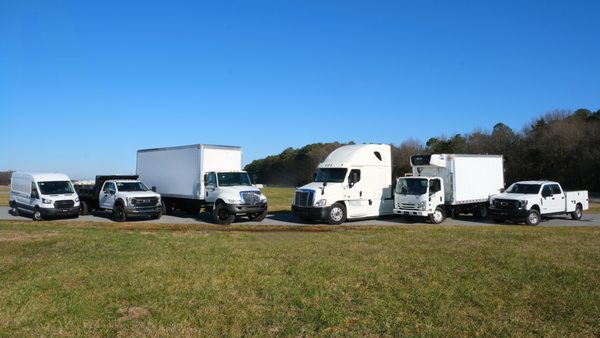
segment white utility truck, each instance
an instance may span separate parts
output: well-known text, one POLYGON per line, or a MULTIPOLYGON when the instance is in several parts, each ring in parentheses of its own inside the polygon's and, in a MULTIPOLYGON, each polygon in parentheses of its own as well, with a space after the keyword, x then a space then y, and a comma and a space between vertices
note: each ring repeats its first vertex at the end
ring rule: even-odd
POLYGON ((161 200, 160 195, 150 190, 139 180, 137 175, 97 175, 95 181, 76 181, 74 186, 81 199, 81 215, 86 215, 93 210, 107 210, 112 212, 113 220, 121 222, 126 221, 129 216, 146 216, 154 219, 158 219, 162 216, 161 200))
POLYGON ((428 217, 434 225, 443 222, 447 215, 456 216, 462 213, 471 213, 475 216, 481 218, 487 217, 490 196, 501 192, 504 187, 504 180, 503 157, 499 155, 470 155, 448 154, 434 154, 430 155, 416 155, 411 157, 412 174, 398 179, 395 191, 395 201, 394 214, 407 216, 428 217))
POLYGON ((202 207, 208 212, 212 213, 215 222, 219 224, 231 224, 237 215, 246 215, 250 220, 262 221, 267 213, 267 200, 260 190, 252 184, 248 173, 242 170, 242 147, 199 144, 186 146, 146 149, 137 151, 137 173, 143 181, 162 195, 164 212, 169 214, 174 208, 198 214, 202 207))
POLYGON ((365 144, 363 145, 349 145, 341 147, 335 150, 318 166, 314 181, 297 189, 292 202, 292 210, 295 215, 304 220, 322 220, 332 224, 340 224, 348 220, 364 218, 371 218, 392 214, 393 202, 391 146, 383 144, 365 144))
POLYGON ((34 173, 14 172, 11 177, 11 185, 9 197, 9 205, 14 216, 18 216, 22 211, 31 215, 34 221, 38 221, 51 216, 60 216, 79 217, 80 200, 73 187, 72 183, 67 175, 58 173, 34 173))
POLYGON ((564 192, 561 186, 558 182, 546 181, 523 181, 512 184, 504 193, 495 195, 490 198, 490 214, 496 222, 501 223, 508 219, 524 219, 528 225, 538 225, 542 216, 561 215, 570 214, 573 220, 580 220, 584 210, 589 209, 588 191, 578 191, 564 192))

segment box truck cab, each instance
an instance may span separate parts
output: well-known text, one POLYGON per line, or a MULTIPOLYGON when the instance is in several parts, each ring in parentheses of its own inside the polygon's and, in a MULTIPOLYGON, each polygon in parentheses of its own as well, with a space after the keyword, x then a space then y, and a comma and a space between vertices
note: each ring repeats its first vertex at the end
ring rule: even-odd
POLYGON ((434 154, 430 155, 416 155, 411 157, 412 173, 405 177, 399 178, 396 185, 394 214, 407 216, 428 217, 434 225, 443 222, 447 215, 457 216, 462 213, 470 213, 479 218, 487 218, 490 195, 499 193, 504 187, 504 179, 503 158, 499 155, 470 155, 448 154, 434 154))
POLYGON ((393 213, 393 200, 391 154, 391 146, 383 144, 366 144, 364 145, 350 145, 341 147, 335 150, 318 166, 314 181, 297 189, 292 202, 292 212, 301 219, 308 220, 322 220, 332 224, 341 224, 347 220, 378 217, 384 215, 389 215, 393 213))
POLYGON ((65 216, 78 217, 80 204, 79 198, 74 189, 71 181, 67 175, 58 173, 30 173, 14 172, 11 178, 11 186, 9 198, 9 204, 11 208, 11 213, 16 217, 22 212, 32 215, 33 220, 38 221, 53 216, 65 216))

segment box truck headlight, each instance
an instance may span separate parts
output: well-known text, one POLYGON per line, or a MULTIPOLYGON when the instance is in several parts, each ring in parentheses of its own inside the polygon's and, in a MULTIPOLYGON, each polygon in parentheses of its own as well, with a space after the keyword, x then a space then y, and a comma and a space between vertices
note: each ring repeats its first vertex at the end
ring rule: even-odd
POLYGON ((230 204, 241 204, 242 202, 241 200, 235 199, 229 199, 226 201, 230 204))
POLYGON ((43 204, 52 204, 52 200, 43 198, 42 200, 43 204))
POLYGON ((267 202, 267 199, 265 195, 261 194, 260 197, 260 202, 263 203, 267 202))
POLYGON ((425 210, 426 208, 426 201, 423 201, 418 204, 418 209, 421 210, 425 210))
POLYGON ((318 201, 317 201, 315 205, 317 207, 325 207, 327 203, 327 200, 326 199, 322 199, 318 201))

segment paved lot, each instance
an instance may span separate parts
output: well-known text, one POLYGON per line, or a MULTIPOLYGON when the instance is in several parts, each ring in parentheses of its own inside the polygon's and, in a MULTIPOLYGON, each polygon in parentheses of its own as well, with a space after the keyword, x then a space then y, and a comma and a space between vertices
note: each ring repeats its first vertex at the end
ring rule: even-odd
MULTIPOLYGON (((192 224, 213 223, 209 214, 203 213, 196 215, 180 213, 175 215, 165 215, 158 220, 152 220, 145 218, 130 219, 135 221, 165 224, 192 224)), ((266 219, 259 223, 249 221, 243 217, 236 220, 236 224, 260 224, 274 226, 303 226, 320 225, 323 223, 308 223, 300 220, 289 213, 280 213, 276 214, 269 214, 266 219)), ((581 221, 574 221, 568 216, 560 216, 542 220, 541 226, 591 226, 600 227, 600 214, 585 214, 581 221)), ((378 225, 391 226, 407 224, 432 224, 423 220, 407 220, 401 217, 390 216, 379 219, 374 219, 346 222, 347 225, 378 225)), ((497 225, 491 220, 478 220, 468 215, 455 219, 449 218, 441 225, 482 226, 497 225)), ((97 212, 92 215, 82 216, 77 219, 64 219, 68 221, 113 222, 110 217, 110 213, 102 212, 97 212)), ((8 207, 0 207, 0 220, 10 220, 31 221, 31 217, 21 216, 16 217, 11 215, 8 207)), ((515 225, 508 223, 507 226, 515 225)))

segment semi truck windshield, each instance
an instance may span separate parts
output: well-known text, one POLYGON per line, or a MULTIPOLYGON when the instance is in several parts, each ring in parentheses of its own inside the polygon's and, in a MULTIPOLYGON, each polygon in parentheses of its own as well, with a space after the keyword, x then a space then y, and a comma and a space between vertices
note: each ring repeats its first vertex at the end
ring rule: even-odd
POLYGON ((38 183, 41 193, 45 195, 70 194, 74 193, 73 187, 69 181, 48 181, 46 182, 40 182, 38 183))
POLYGON ((319 168, 315 176, 315 182, 327 182, 340 183, 344 182, 347 173, 347 169, 343 168, 319 168))
POLYGON ((250 180, 249 175, 245 172, 226 172, 224 173, 218 173, 218 182, 219 186, 251 186, 252 184, 250 180))
POLYGON ((409 195, 424 195, 427 191, 428 183, 428 179, 410 178, 401 178, 398 182, 396 189, 396 193, 400 194, 409 195))

